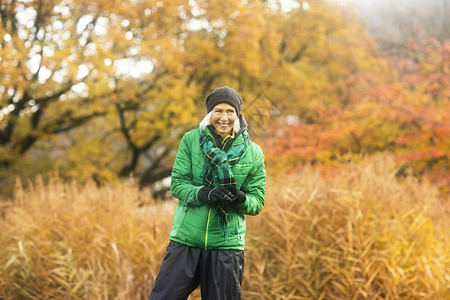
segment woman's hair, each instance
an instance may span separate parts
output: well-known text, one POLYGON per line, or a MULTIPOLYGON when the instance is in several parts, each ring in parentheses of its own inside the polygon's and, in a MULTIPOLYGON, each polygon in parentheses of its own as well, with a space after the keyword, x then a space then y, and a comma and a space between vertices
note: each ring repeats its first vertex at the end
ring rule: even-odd
MULTIPOLYGON (((203 130, 210 124, 211 124, 211 118, 212 112, 209 112, 203 119, 199 124, 200 129, 203 130)), ((237 117, 234 124, 233 128, 236 133, 239 133, 241 128, 240 123, 239 117, 237 117)))

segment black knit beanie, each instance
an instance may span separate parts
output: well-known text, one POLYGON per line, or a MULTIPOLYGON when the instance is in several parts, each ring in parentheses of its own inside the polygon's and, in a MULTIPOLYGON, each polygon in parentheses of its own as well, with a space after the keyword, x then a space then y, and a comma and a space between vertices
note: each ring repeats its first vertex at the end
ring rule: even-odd
POLYGON ((242 98, 240 97, 238 93, 231 88, 226 86, 215 89, 213 92, 211 92, 206 98, 206 103, 207 113, 211 112, 214 107, 218 104, 223 103, 227 103, 234 107, 238 116, 239 116, 241 110, 241 106, 243 102, 242 98))

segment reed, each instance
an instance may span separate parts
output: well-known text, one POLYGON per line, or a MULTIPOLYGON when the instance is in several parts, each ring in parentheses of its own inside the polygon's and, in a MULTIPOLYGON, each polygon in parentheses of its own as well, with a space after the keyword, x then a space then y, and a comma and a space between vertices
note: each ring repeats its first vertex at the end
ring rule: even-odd
POLYGON ((269 182, 265 209, 260 216, 248 219, 247 258, 244 291, 244 299, 450 299, 450 274, 449 213, 438 199, 438 191, 429 185, 421 183, 411 176, 399 182, 395 177, 396 169, 393 160, 388 157, 378 157, 358 164, 351 164, 335 176, 323 178, 311 168, 306 168, 303 172, 269 182))
MULTIPOLYGON (((243 299, 449 299, 450 273, 449 213, 438 200, 436 189, 411 177, 400 181, 395 178, 395 163, 388 157, 378 157, 348 166, 338 174, 324 178, 313 168, 306 168, 301 172, 281 178, 269 178, 265 208, 259 216, 248 217, 245 273, 243 285, 243 299)), ((13 201, 2 205, 2 216, 0 220, 0 299, 147 299, 167 246, 176 200, 154 201, 148 191, 141 191, 133 184, 120 184, 110 187, 98 187, 94 184, 63 183, 56 175, 46 185, 39 179, 24 190, 18 183, 13 201)), ((198 289, 189 299, 200 299, 198 289)))
POLYGON ((150 193, 141 191, 134 185, 120 184, 113 187, 98 188, 92 181, 86 185, 68 184, 64 183, 55 176, 46 186, 39 180, 26 192, 18 184, 13 204, 8 207, 0 224, 0 299, 142 299, 144 295, 148 295, 159 268, 167 243, 175 205, 174 201, 156 202, 152 199, 150 193))

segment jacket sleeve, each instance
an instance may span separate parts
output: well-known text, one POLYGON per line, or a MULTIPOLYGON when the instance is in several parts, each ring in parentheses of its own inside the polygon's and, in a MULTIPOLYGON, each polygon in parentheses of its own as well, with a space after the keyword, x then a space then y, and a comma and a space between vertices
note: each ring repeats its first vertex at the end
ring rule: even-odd
POLYGON ((262 151, 257 145, 257 149, 255 157, 253 166, 249 174, 240 189, 246 193, 246 202, 235 206, 235 210, 236 212, 248 215, 255 215, 259 214, 262 210, 264 206, 265 200, 266 176, 264 160, 264 156, 262 151))
POLYGON ((179 146, 174 165, 171 176, 171 193, 176 198, 185 206, 194 205, 203 205, 198 199, 198 191, 203 187, 194 185, 193 179, 191 147, 195 135, 188 132, 183 137, 179 146))

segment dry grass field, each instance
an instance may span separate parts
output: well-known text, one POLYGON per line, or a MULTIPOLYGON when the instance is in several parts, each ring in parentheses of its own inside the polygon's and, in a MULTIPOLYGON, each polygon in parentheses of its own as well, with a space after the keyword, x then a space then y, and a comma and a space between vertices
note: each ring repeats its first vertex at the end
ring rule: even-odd
MULTIPOLYGON (((243 299, 450 299, 450 272, 449 213, 442 205, 434 188, 411 177, 400 180, 395 178, 396 167, 390 158, 380 157, 345 167, 338 175, 323 178, 312 168, 281 178, 269 178, 265 208, 259 216, 248 217, 245 273, 243 287, 243 299)), ((28 190, 17 186, 14 199, 2 205, 0 223, 0 299, 147 299, 166 248, 176 201, 154 201, 148 192, 140 191, 136 186, 124 184, 99 188, 92 183, 84 185, 64 183, 55 176, 47 185, 38 180, 28 190)), ((199 299, 198 290, 189 298, 199 299)))

